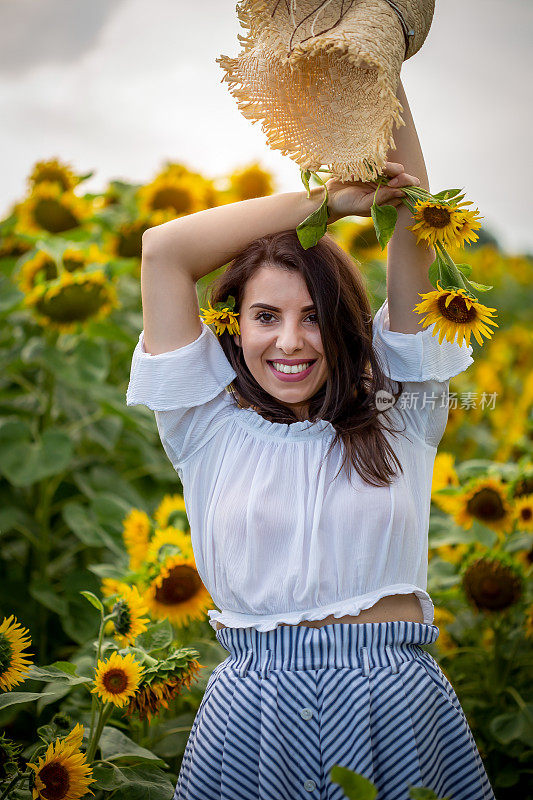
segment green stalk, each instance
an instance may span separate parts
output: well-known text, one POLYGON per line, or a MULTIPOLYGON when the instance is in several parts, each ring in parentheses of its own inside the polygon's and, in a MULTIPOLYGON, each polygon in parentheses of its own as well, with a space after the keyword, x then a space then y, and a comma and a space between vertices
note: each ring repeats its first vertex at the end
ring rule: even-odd
POLYGON ((114 706, 111 702, 106 706, 102 704, 95 732, 90 742, 86 759, 89 764, 93 762, 98 744, 100 739, 103 728, 113 712, 114 706))
MULTIPOLYGON (((106 622, 114 616, 113 614, 105 616, 101 613, 101 620, 97 647, 96 664, 97 666, 100 659, 105 625, 106 622)), ((91 711, 90 734, 90 741, 92 741, 97 701, 96 693, 92 693, 91 711)))

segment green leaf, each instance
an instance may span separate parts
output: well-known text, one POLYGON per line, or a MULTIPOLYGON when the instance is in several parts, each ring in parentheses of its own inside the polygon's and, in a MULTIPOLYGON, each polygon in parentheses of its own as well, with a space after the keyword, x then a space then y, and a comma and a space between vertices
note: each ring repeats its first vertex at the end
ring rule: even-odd
POLYGON ((152 625, 144 632, 137 637, 135 644, 140 647, 148 653, 151 653, 158 650, 166 648, 171 644, 173 637, 173 630, 168 618, 152 625))
POLYGON ((440 261, 438 253, 436 258, 430 266, 428 272, 428 276, 430 283, 434 286, 435 290, 437 287, 437 283, 440 279, 440 261))
POLYGON ((485 285, 472 281, 468 281, 468 284, 473 287, 479 291, 487 291, 493 288, 493 286, 489 286, 485 285))
POLYGON ((103 614, 104 610, 103 604, 100 600, 96 595, 89 591, 81 591, 80 594, 86 598, 93 606, 103 614))
POLYGON ((66 470, 73 454, 73 443, 67 434, 59 430, 47 429, 35 442, 28 426, 21 421, 9 420, 0 427, 0 472, 14 486, 18 488, 26 487, 41 480, 66 470))
POLYGON ((439 200, 444 200, 454 198, 463 190, 459 189, 448 189, 440 192, 431 196, 439 200))
POLYGON ((168 775, 157 766, 141 765, 135 767, 131 766, 123 766, 119 767, 109 761, 95 765, 95 775, 98 779, 98 787, 108 791, 113 790, 112 800, 169 800, 175 788, 168 775))
POLYGON ((311 174, 310 170, 300 170, 300 173, 302 181, 307 191, 307 197, 309 200, 310 194, 310 189, 309 182, 311 175, 311 174))
POLYGON ((91 680, 90 678, 77 675, 76 665, 66 662, 55 662, 54 664, 44 667, 32 666, 28 677, 35 680, 40 680, 46 682, 57 681, 65 682, 70 685, 80 685, 91 680))
POLYGON ((502 714, 495 717, 490 721, 489 726, 492 733, 499 742, 506 745, 512 741, 521 737, 524 733, 524 716, 517 712, 502 714))
POLYGON ((0 710, 12 705, 21 704, 38 700, 42 697, 53 694, 54 693, 15 692, 7 692, 0 694, 0 710))
POLYGON ((328 216, 327 215, 327 197, 325 197, 321 205, 301 223, 296 228, 297 234, 302 247, 306 250, 316 245, 321 238, 326 233, 328 216))
POLYGON ((102 755, 102 759, 109 762, 114 762, 119 761, 125 763, 132 762, 138 764, 142 762, 148 762, 163 766, 167 766, 165 762, 161 758, 150 751, 138 745, 122 732, 116 728, 107 725, 103 730, 99 743, 102 755))
POLYGON ((57 592, 51 584, 45 579, 38 580, 34 579, 29 587, 29 594, 42 605, 54 612, 60 615, 66 613, 67 609, 67 603, 63 598, 59 596, 57 592))
POLYGON ((374 226, 377 238, 382 250, 386 247, 394 231, 398 215, 395 207, 388 205, 378 205, 374 202, 371 208, 371 215, 374 222, 374 226))
POLYGON ((470 275, 472 271, 472 267, 470 265, 466 264, 456 264, 457 269, 458 269, 465 275, 470 275))
POLYGON ((349 769, 337 764, 330 769, 330 778, 332 782, 340 785, 346 797, 350 800, 374 800, 378 794, 376 786, 370 780, 359 774, 349 769))

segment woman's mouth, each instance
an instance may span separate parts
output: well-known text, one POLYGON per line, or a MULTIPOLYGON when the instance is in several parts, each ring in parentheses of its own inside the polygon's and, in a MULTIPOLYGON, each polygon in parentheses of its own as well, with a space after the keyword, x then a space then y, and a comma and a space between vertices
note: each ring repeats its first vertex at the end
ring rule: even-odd
POLYGON ((278 370, 273 364, 278 364, 278 366, 285 366, 283 365, 279 365, 278 362, 273 362, 269 361, 267 362, 273 374, 280 380, 286 382, 296 382, 305 379, 311 372, 317 360, 310 362, 307 368, 303 369, 299 365, 299 371, 293 372, 286 372, 278 370))

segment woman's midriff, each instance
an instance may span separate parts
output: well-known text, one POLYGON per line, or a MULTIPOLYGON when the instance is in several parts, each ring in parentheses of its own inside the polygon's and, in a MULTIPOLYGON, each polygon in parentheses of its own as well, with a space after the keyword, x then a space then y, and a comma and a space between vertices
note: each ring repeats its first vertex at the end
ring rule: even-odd
MULTIPOLYGON (((363 610, 355 616, 348 615, 336 618, 331 615, 323 619, 315 621, 302 621, 295 624, 310 627, 320 627, 327 624, 336 623, 355 623, 400 621, 423 622, 423 613, 419 599, 414 593, 406 594, 385 596, 370 608, 363 610)), ((217 621, 217 629, 228 627, 217 621)), ((279 623, 285 626, 290 623, 279 623)))

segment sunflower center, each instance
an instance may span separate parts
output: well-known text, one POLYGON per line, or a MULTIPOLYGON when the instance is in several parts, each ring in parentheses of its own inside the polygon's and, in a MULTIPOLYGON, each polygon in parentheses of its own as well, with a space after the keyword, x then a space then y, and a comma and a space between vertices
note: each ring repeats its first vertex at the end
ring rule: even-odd
POLYGON ((124 691, 128 688, 128 677, 123 669, 115 668, 107 671, 102 679, 105 689, 111 694, 118 694, 124 691))
POLYGON ((530 521, 532 518, 532 509, 526 507, 521 509, 520 515, 522 520, 525 521, 530 521))
POLYGON ((79 226, 79 222, 72 212, 59 201, 54 199, 47 198, 43 198, 38 200, 35 207, 34 214, 35 220, 40 227, 51 233, 60 233, 79 226))
POLYGON ((120 257, 128 258, 135 257, 141 257, 142 251, 142 236, 149 226, 144 223, 135 223, 131 225, 125 225, 121 227, 118 234, 117 253, 120 257))
POLYGON ((41 796, 47 800, 61 800, 66 797, 70 787, 70 780, 67 768, 57 761, 52 761, 44 766, 39 772, 39 777, 44 784, 45 788, 40 791, 41 796))
POLYGON ((456 324, 460 323, 465 324, 477 319, 477 315, 474 305, 468 309, 464 299, 460 296, 454 296, 447 307, 446 304, 447 294, 438 298, 438 303, 439 313, 445 318, 456 324))
POLYGON ((451 218, 450 211, 444 207, 428 206, 423 209, 422 215, 425 222, 430 226, 438 229, 443 228, 450 224, 451 218))
POLYGON ((47 292, 38 299, 36 306, 40 312, 58 322, 68 323, 85 320, 89 317, 95 315, 106 300, 106 288, 99 282, 91 280, 88 273, 88 280, 82 283, 64 284, 58 287, 53 287, 54 291, 47 292))
POLYGON ((0 633, 0 675, 4 674, 9 668, 12 662, 13 650, 11 643, 3 633, 0 633))
POLYGON ((155 597, 158 602, 164 605, 173 605, 181 603, 195 596, 201 585, 201 580, 197 572, 192 568, 186 565, 177 565, 170 570, 168 575, 163 580, 161 584, 156 590, 155 597))
POLYGON ((474 516, 482 520, 497 520, 502 518, 505 513, 504 507, 499 494, 491 488, 483 488, 478 492, 468 501, 467 506, 468 511, 474 516))
POLYGON ((184 188, 174 187, 162 187, 155 192, 151 202, 151 206, 153 210, 171 208, 178 213, 186 213, 190 211, 192 207, 192 200, 190 192, 184 188))

